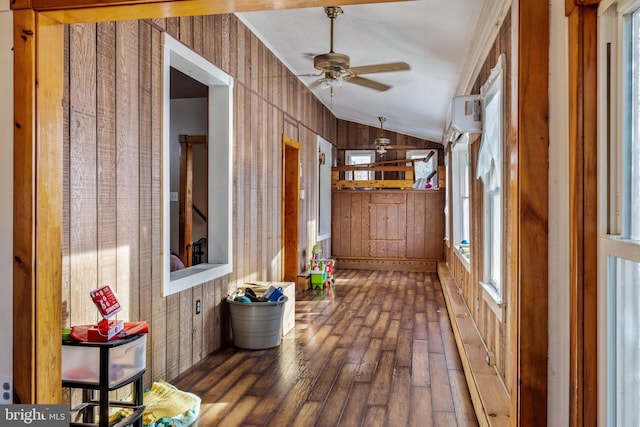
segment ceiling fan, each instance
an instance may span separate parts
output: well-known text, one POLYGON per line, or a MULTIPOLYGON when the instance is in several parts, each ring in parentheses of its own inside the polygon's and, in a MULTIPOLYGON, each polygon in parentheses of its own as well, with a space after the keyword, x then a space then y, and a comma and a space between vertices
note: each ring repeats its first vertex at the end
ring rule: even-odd
POLYGON ((391 145, 389 138, 384 137, 384 131, 383 124, 386 120, 386 117, 378 117, 380 124, 380 136, 376 138, 373 143, 378 154, 383 155, 385 154, 387 150, 405 150, 414 149, 417 147, 406 145, 391 145))
POLYGON ((404 62, 398 62, 354 67, 350 67, 350 59, 348 55, 334 52, 333 48, 334 34, 334 20, 343 12, 341 8, 337 6, 324 7, 326 15, 329 17, 331 23, 330 36, 330 50, 328 53, 317 55, 313 58, 314 62, 314 68, 322 72, 318 74, 306 75, 309 76, 323 76, 319 79, 312 83, 309 87, 312 88, 322 85, 328 88, 340 87, 344 81, 380 91, 385 91, 391 88, 391 86, 360 76, 363 74, 410 70, 410 65, 404 62))

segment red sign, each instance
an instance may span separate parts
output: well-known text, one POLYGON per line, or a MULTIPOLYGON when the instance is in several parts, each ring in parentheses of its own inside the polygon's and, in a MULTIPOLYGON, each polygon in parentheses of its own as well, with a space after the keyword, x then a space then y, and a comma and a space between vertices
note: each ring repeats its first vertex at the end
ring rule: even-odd
POLYGON ((122 309, 116 295, 108 284, 89 292, 93 301, 103 317, 106 319, 112 316, 122 309))

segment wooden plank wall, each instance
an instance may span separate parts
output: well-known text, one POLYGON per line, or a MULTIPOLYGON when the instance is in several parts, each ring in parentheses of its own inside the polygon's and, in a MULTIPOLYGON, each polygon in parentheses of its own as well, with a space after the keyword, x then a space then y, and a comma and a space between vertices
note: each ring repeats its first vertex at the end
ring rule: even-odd
POLYGON ((302 186, 307 196, 301 203, 301 242, 300 259, 305 261, 316 236, 317 156, 316 136, 320 135, 331 142, 336 140, 336 119, 233 14, 179 18, 74 25, 66 26, 64 136, 63 295, 63 326, 96 323, 98 313, 89 299, 89 291, 105 283, 111 283, 124 303, 125 311, 117 317, 129 321, 146 320, 150 328, 145 386, 158 379, 171 380, 223 344, 228 337, 228 316, 221 302, 230 291, 250 280, 281 280, 281 140, 284 133, 300 142, 303 173, 302 186), (165 298, 161 297, 161 180, 162 34, 164 30, 235 78, 234 101, 233 203, 234 269, 232 274, 165 298), (202 303, 202 314, 195 315, 195 302, 199 298, 202 303))
POLYGON ((339 190, 332 193, 332 234, 341 238, 334 240, 333 253, 337 258, 365 259, 444 260, 444 190, 377 190, 373 191, 351 190, 339 190))
MULTIPOLYGON (((471 214, 470 223, 471 233, 470 272, 465 266, 453 247, 445 246, 447 261, 452 274, 460 289, 473 318, 488 350, 496 355, 496 369, 507 387, 511 386, 513 369, 509 369, 509 352, 512 347, 509 342, 509 330, 511 326, 507 319, 500 321, 484 299, 479 281, 482 276, 483 218, 483 209, 482 182, 475 179, 475 173, 480 143, 480 138, 471 136, 470 144, 470 180, 471 214)), ((514 144, 516 138, 508 124, 512 123, 511 57, 512 53, 511 38, 511 13, 508 13, 491 50, 478 75, 471 93, 480 93, 480 88, 490 74, 490 69, 495 66, 500 54, 505 54, 504 94, 505 104, 505 151, 503 155, 503 176, 505 180, 503 184, 505 213, 503 220, 505 227, 504 243, 505 271, 507 278, 505 282, 505 301, 510 301, 509 293, 517 291, 509 285, 516 282, 512 265, 516 258, 515 248, 517 243, 514 234, 511 212, 514 206, 515 188, 507 184, 510 175, 508 160, 516 148, 514 144)))

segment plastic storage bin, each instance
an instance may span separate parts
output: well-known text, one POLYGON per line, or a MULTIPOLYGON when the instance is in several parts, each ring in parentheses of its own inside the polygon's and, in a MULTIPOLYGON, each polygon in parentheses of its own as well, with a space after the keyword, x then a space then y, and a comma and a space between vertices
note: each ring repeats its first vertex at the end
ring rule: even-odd
POLYGON ((234 345, 239 348, 252 350, 272 348, 280 345, 281 339, 283 314, 285 303, 289 300, 285 295, 280 301, 272 302, 255 302, 247 303, 234 301, 232 296, 228 296, 227 301, 230 306, 230 314, 234 345))
POLYGON ((312 289, 317 289, 315 288, 321 289, 323 288, 325 280, 327 279, 327 272, 325 271, 321 271, 317 272, 312 270, 311 275, 311 279, 312 289))
POLYGON ((99 385, 100 379, 101 349, 108 352, 108 388, 113 387, 118 384, 125 382, 140 372, 146 370, 146 333, 136 339, 128 339, 128 342, 122 343, 120 339, 101 343, 82 342, 74 343, 68 343, 62 346, 62 379, 69 382, 99 385))
POLYGON ((251 288, 258 294, 264 291, 264 289, 271 285, 277 288, 282 288, 283 293, 288 298, 284 306, 284 312, 282 322, 282 335, 283 337, 295 328, 295 303, 296 289, 295 282, 277 282, 257 281, 255 282, 248 283, 243 286, 251 288))

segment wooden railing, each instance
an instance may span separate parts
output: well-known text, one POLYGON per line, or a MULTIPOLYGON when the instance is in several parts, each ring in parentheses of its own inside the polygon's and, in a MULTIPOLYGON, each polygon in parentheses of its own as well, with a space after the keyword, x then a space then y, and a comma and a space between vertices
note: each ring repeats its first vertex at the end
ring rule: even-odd
POLYGON ((364 188, 407 189, 412 188, 415 181, 415 162, 427 161, 433 156, 434 152, 430 152, 426 157, 414 159, 399 159, 366 164, 356 165, 340 166, 332 168, 332 187, 335 189, 348 188, 346 189, 364 188), (355 179, 355 172, 367 172, 375 177, 380 176, 380 179, 373 179, 367 180, 355 179), (384 179, 384 173, 391 173, 394 179, 384 179), (348 173, 351 173, 351 179, 347 179, 348 173))
POLYGON ((364 165, 352 165, 348 166, 341 166, 332 168, 332 187, 337 189, 344 188, 354 189, 357 188, 397 188, 404 189, 413 187, 414 179, 414 168, 411 166, 392 166, 384 165, 380 166, 364 165), (360 180, 353 179, 356 172, 362 172, 364 171, 375 175, 377 172, 386 173, 398 173, 405 178, 400 179, 382 179, 360 180), (351 179, 346 179, 347 172, 351 172, 351 179))

